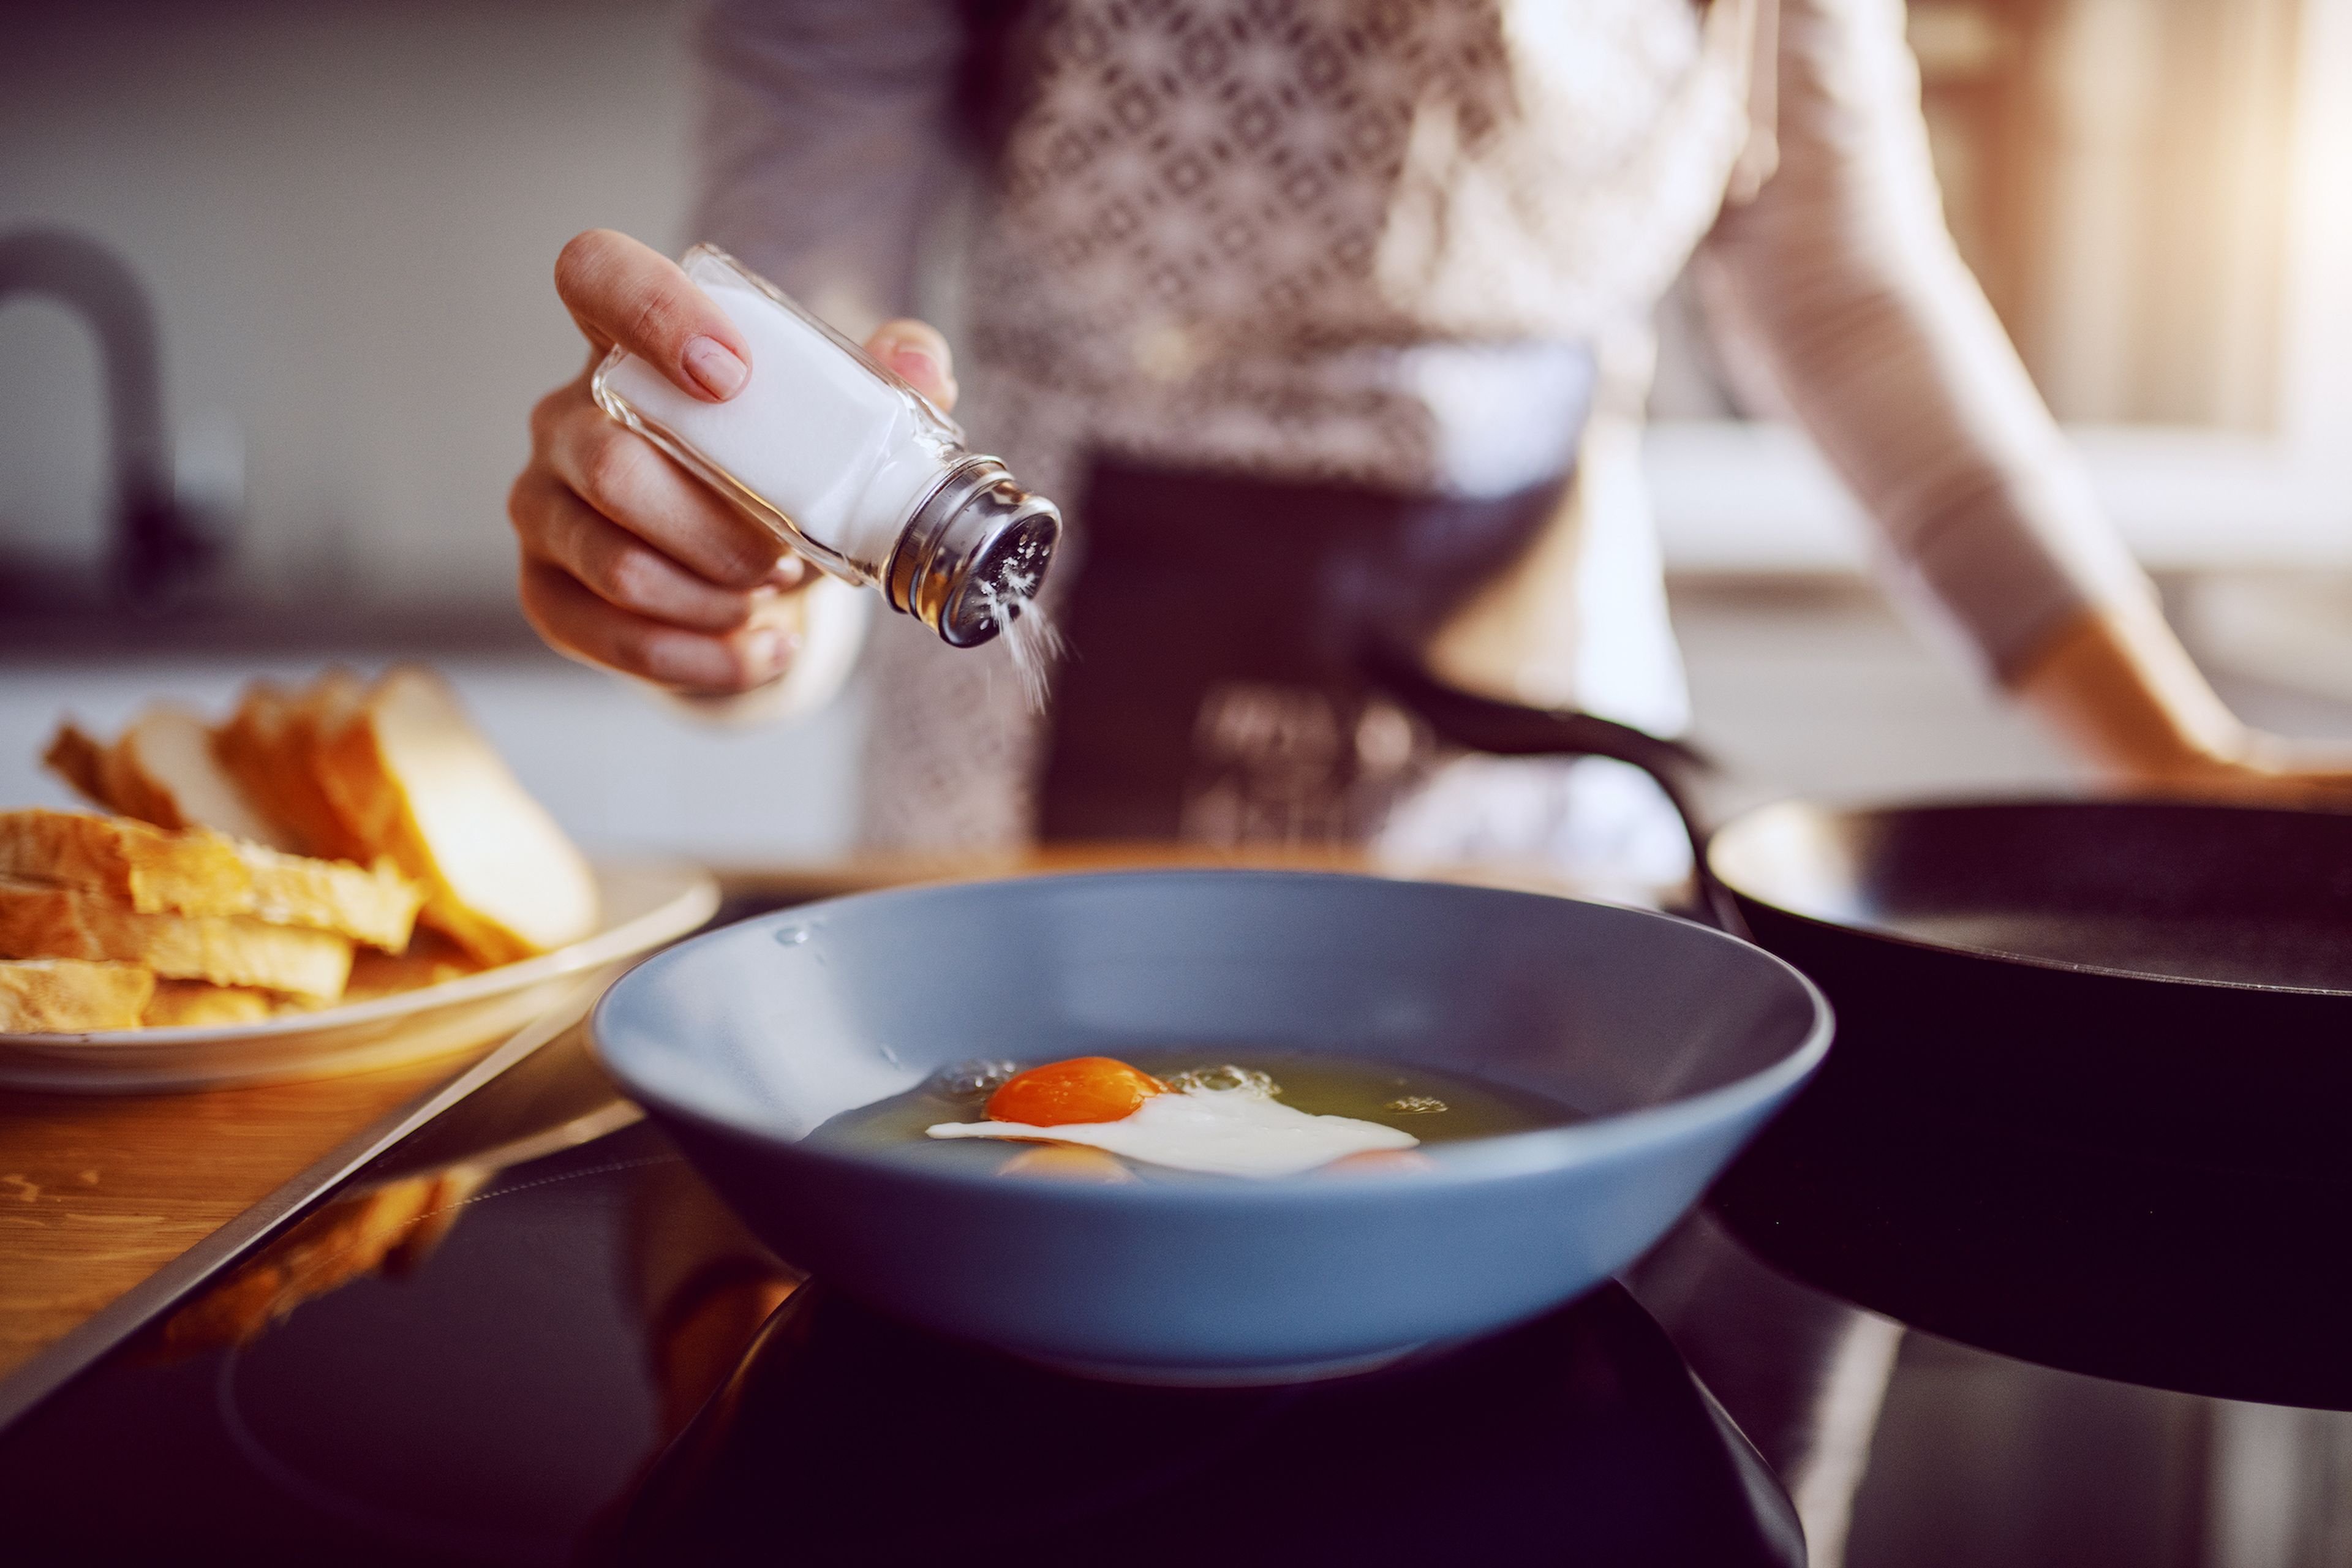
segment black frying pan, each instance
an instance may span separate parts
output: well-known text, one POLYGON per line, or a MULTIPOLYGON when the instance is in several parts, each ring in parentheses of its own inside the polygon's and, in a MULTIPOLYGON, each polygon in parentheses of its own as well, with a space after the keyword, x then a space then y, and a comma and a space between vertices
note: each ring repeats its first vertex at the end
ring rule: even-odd
POLYGON ((1752 811, 1710 834, 1696 801, 1703 761, 1686 750, 1588 716, 1533 711, 1449 691, 1402 661, 1374 660, 1380 683, 1456 744, 1508 754, 1603 754, 1643 766, 1675 797, 1700 852, 1702 914, 1797 964, 1826 992, 1839 1018, 1836 1045, 1816 1081, 1720 1181, 1710 1201, 1752 1247, 1809 1282, 1951 1338, 2082 1372, 2231 1397, 2352 1409, 2343 1228, 2352 1206, 2352 815, 2176 803, 2038 799, 1837 811, 1792 801, 1752 811))

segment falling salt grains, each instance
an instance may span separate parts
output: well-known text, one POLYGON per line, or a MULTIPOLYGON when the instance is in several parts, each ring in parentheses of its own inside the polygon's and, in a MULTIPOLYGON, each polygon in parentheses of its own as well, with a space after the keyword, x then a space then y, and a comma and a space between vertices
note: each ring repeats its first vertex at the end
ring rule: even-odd
POLYGON ((1064 652, 1063 638, 1033 598, 1040 584, 1036 574, 1017 572, 1005 574, 1001 589, 996 583, 982 582, 974 588, 990 620, 1003 637, 1028 709, 1033 712, 1045 711, 1052 669, 1064 652))
POLYGON ((1409 1095, 1387 1102, 1383 1109, 1392 1113, 1402 1114, 1419 1114, 1443 1112, 1449 1109, 1444 1101, 1432 1097, 1420 1095, 1409 1095))

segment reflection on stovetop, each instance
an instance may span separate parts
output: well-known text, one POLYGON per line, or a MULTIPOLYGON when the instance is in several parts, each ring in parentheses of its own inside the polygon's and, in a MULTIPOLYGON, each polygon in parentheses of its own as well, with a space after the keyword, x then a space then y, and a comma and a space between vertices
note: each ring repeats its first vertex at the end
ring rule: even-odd
POLYGON ((1455 1546, 1479 1560, 1795 1564, 1804 1556, 1793 1513, 1769 1470, 1701 1390, 1656 1324, 1614 1285, 1515 1333, 1366 1378, 1277 1392, 1133 1389, 1087 1383, 898 1327, 802 1281, 751 1240, 649 1123, 622 1126, 557 1055, 372 1169, 252 1258, 0 1436, 0 1520, 27 1560, 145 1561, 236 1554, 244 1562, 507 1563, 770 1559, 781 1549, 816 1562, 1099 1563, 1110 1531, 1123 1562, 1300 1563, 1333 1543, 1354 1563, 1433 1562, 1455 1546), (584 1142, 494 1168, 587 1129, 584 1142))
POLYGON ((638 1301, 626 1289, 639 1191, 684 1168, 664 1141, 641 1124, 478 1183, 415 1175, 338 1198, 263 1254, 60 1393, 0 1438, 0 1507, 28 1540, 104 1562, 204 1544, 241 1545, 261 1561, 562 1563, 594 1513, 617 1497, 663 1439, 638 1301))
MULTIPOLYGON (((740 1547, 812 1561, 1096 1561, 1202 1560, 1198 1524, 1223 1510, 1239 1521, 1218 1562, 1329 1560, 1315 1544, 1342 1544, 1345 1561, 1793 1561, 1783 1498, 1640 1306, 1614 1286, 1532 1327, 1435 1363, 1280 1395, 1115 1389, 1067 1380, 913 1333, 805 1284, 745 1235, 663 1137, 614 1096, 574 1030, 384 1154, 240 1264, 0 1436, 0 1557, 30 1563, 213 1560, 454 1564, 721 1560, 740 1547), (1182 1512, 1182 1521, 1121 1552, 1099 1534, 1182 1512), (1006 1520, 1052 1521, 1041 1534, 1006 1533, 1006 1520)), ((2084 1562, 2269 1568, 2342 1561, 2352 1505, 2352 1417, 2197 1397, 2044 1369, 1912 1333, 1900 1355, 1853 1515, 1850 1568, 2057 1568, 2084 1562)), ((1794 1235, 1762 1250, 1798 1253, 1825 1238, 1794 1235)))
POLYGON ((1613 1284, 1522 1328, 1374 1373, 1283 1388, 1138 1388, 1085 1381, 906 1328, 810 1284, 769 1322, 740 1368, 665 1456, 597 1542, 595 1562, 615 1564, 772 1563, 781 1543, 814 1563, 1168 1565, 1349 1563, 1801 1563, 1805 1550, 1792 1509, 1756 1454, 1704 1394, 1655 1323, 1613 1284))

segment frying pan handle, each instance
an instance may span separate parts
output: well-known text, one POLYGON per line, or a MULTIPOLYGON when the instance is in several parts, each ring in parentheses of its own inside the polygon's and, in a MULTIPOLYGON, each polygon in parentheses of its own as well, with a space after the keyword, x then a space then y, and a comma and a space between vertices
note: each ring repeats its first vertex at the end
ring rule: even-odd
POLYGON ((1734 901, 1708 867, 1706 850, 1714 825, 1699 801, 1701 784, 1719 772, 1713 761, 1695 746, 1580 710, 1543 709, 1507 702, 1466 692, 1436 680, 1420 662, 1381 646, 1366 652, 1360 667, 1374 687, 1428 724, 1442 738, 1466 750, 1499 756, 1600 756, 1625 763, 1650 775, 1675 807, 1691 843, 1700 918, 1738 937, 1748 935, 1734 901))

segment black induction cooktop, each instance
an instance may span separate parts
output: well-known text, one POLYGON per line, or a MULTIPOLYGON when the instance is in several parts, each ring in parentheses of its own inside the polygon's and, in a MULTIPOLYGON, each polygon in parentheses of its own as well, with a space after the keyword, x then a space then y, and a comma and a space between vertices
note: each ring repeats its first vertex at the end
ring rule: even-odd
POLYGON ((663 1136, 610 1092, 575 1027, 320 1195, 240 1258, 0 1433, 0 1524, 13 1561, 478 1563, 741 1562, 1013 1563, 1802 1563, 1803 1541, 1781 1488, 1641 1307, 1614 1284, 1508 1334, 1363 1377, 1286 1389, 1135 1389, 1074 1379, 908 1329, 804 1279, 743 1234, 663 1136))

